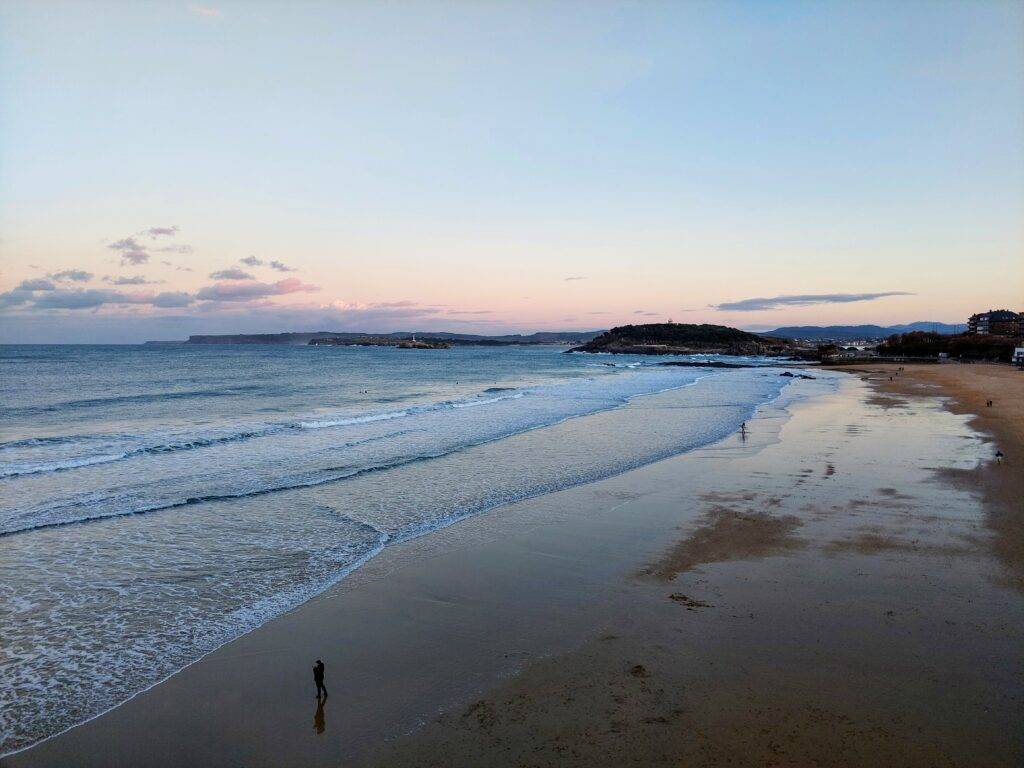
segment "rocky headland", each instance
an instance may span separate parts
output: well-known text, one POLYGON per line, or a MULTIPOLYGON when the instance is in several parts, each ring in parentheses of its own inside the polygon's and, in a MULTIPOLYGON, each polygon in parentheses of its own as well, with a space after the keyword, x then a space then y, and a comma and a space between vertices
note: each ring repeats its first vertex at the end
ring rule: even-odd
POLYGON ((703 354, 733 355, 737 356, 756 355, 770 356, 795 354, 798 350, 795 344, 787 340, 760 335, 725 326, 704 324, 659 323, 661 324, 629 325, 613 328, 584 344, 573 348, 572 352, 655 355, 680 355, 703 354))

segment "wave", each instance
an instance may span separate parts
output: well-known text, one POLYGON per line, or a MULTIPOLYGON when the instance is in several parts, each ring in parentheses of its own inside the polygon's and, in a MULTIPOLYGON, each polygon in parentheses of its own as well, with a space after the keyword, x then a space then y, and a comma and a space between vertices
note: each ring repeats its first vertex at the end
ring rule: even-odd
POLYGON ((519 392, 509 396, 489 398, 470 401, 455 402, 448 404, 453 408, 465 408, 491 404, 505 400, 518 399, 524 396, 524 392, 519 392))
POLYGON ((501 401, 522 398, 527 392, 506 388, 514 393, 506 396, 441 402, 417 407, 359 415, 272 424, 211 436, 193 436, 120 451, 110 451, 111 446, 118 441, 136 443, 145 440, 145 436, 108 436, 90 435, 23 439, 0 444, 0 451, 54 445, 72 445, 76 443, 103 442, 106 450, 102 453, 25 463, 0 464, 0 479, 44 473, 64 471, 142 456, 192 450, 268 436, 285 431, 301 429, 320 429, 358 425, 391 420, 446 409, 456 409, 493 404, 501 401))
MULTIPOLYGON (((283 426, 236 432, 214 437, 196 437, 113 453, 82 456, 33 464, 11 464, 0 467, 0 478, 8 478, 43 473, 64 471, 93 465, 113 462, 144 455, 160 454, 191 450, 226 443, 242 441, 271 434, 288 427, 283 426)), ((102 439, 95 437, 82 438, 53 438, 47 439, 54 444, 69 444, 78 440, 85 441, 102 439)), ((31 445, 31 441, 15 441, 31 445)))
MULTIPOLYGON (((274 484, 231 492, 203 494, 137 508, 51 521, 17 527, 0 528, 0 538, 41 530, 164 511, 203 503, 256 497, 283 491, 314 487, 454 455, 485 444, 496 442, 514 435, 554 425, 578 417, 570 415, 553 423, 547 423, 479 440, 469 441, 448 449, 396 457, 373 465, 361 467, 345 465, 325 468, 274 484)), ((604 474, 581 478, 571 482, 558 482, 545 486, 540 486, 527 494, 505 499, 493 506, 531 497, 596 479, 604 474)), ((657 453, 640 462, 628 462, 613 474, 617 474, 695 447, 701 443, 696 443, 683 448, 677 446, 657 453)), ((480 511, 476 509, 446 521, 426 521, 416 527, 417 535, 444 526, 480 511)), ((741 421, 749 420, 765 401, 728 403, 697 407, 737 407, 748 409, 741 421)), ((98 499, 92 496, 88 500, 74 501, 64 508, 72 509, 118 498, 98 499)), ((664 388, 652 394, 662 393, 692 386, 701 380, 697 379, 684 385, 664 388)), ((354 442, 349 445, 385 439, 399 433, 354 442)), ((722 439, 732 428, 707 439, 712 442, 722 439)), ((406 540, 408 533, 396 532, 395 541, 406 540)), ((618 405, 628 402, 636 395, 631 395, 620 400, 618 405)), ((52 512, 56 510, 52 507, 45 511, 52 512)))
POLYGON ((116 454, 87 456, 60 461, 35 465, 17 466, 0 470, 0 478, 13 477, 17 476, 59 471, 119 461, 127 457, 129 453, 118 453, 116 454))
POLYGON ((127 404, 150 404, 163 401, 172 401, 208 397, 224 397, 246 395, 264 388, 260 385, 245 385, 223 389, 189 390, 154 393, 146 393, 65 401, 43 405, 5 408, 0 408, 0 412, 10 415, 58 412, 64 410, 127 404))
POLYGON ((488 398, 479 397, 465 400, 449 400, 422 406, 411 407, 395 411, 387 411, 356 416, 300 422, 299 426, 306 429, 315 429, 362 424, 394 419, 449 409, 459 409, 491 404, 507 400, 519 399, 525 395, 528 391, 511 388, 490 388, 484 392, 502 391, 506 390, 515 392, 510 395, 488 398))
MULTIPOLYGON (((327 468, 315 473, 270 485, 230 492, 190 496, 172 501, 103 513, 69 516, 65 519, 22 525, 0 529, 0 538, 29 532, 116 518, 149 514, 203 503, 256 497, 282 491, 313 487, 436 458, 472 447, 473 444, 467 444, 448 451, 402 457, 366 467, 347 467, 343 466, 327 468)), ((108 497, 102 500, 92 497, 86 500, 75 500, 62 508, 70 511, 80 507, 93 507, 104 502, 117 501, 119 497, 108 497)), ((46 511, 51 513, 62 509, 50 507, 46 511)))
POLYGON ((100 439, 99 437, 86 435, 74 435, 70 436, 59 436, 32 438, 28 438, 4 442, 0 442, 0 451, 9 450, 26 447, 32 447, 56 444, 62 444, 81 441, 100 439))
MULTIPOLYGON (((477 440, 471 440, 441 450, 394 457, 369 466, 347 466, 325 467, 303 475, 278 478, 278 482, 263 486, 244 488, 239 490, 190 496, 125 509, 123 503, 132 501, 123 495, 98 498, 94 495, 74 500, 61 506, 48 506, 44 509, 26 510, 16 517, 0 523, 0 538, 46 529, 164 511, 202 503, 254 497, 284 491, 318 486, 455 454, 488 443, 494 442, 538 428, 547 427, 584 414, 567 414, 562 418, 508 431, 477 440), (96 511, 106 503, 109 511, 96 511), (44 515, 50 519, 39 520, 44 515), (55 512, 59 519, 54 519, 55 512)), ((499 400, 518 399, 523 393, 504 397, 460 402, 484 405, 499 400)), ((629 402, 635 395, 614 398, 614 403, 597 410, 607 410, 629 402)), ((372 440, 382 440, 402 433, 398 432, 340 446, 347 447, 372 440)), ((452 401, 426 407, 430 410, 456 407, 452 401)), ((662 392, 693 385, 694 380, 676 387, 669 387, 657 391, 662 392)))
POLYGON ((399 411, 389 412, 354 417, 322 420, 303 422, 298 423, 300 427, 306 429, 317 429, 343 426, 347 426, 401 418, 410 415, 408 410, 403 410, 399 411))

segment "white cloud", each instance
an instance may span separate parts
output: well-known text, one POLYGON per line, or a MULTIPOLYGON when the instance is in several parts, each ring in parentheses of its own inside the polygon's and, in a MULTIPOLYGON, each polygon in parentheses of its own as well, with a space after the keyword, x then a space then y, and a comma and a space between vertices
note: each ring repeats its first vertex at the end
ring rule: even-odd
POLYGON ((219 9, 211 6, 191 5, 189 9, 192 14, 201 18, 208 19, 218 19, 223 17, 223 12, 219 9))

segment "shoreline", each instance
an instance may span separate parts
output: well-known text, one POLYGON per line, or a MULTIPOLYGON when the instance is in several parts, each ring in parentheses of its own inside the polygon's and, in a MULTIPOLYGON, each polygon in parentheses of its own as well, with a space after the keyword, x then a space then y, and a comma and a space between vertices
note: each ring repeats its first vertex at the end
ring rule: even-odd
MULTIPOLYGON (((6 759, 19 755, 105 716, 125 706, 137 697, 161 685, 187 669, 201 663, 210 655, 294 611, 300 610, 308 603, 324 596, 391 547, 398 547, 423 538, 439 534, 447 528, 512 505, 523 504, 542 497, 623 475, 643 467, 683 455, 689 451, 667 457, 654 458, 637 465, 629 466, 606 475, 519 497, 513 502, 501 503, 485 509, 468 512, 458 517, 448 518, 441 523, 410 531, 401 536, 381 543, 374 549, 336 573, 329 583, 304 597, 301 601, 275 613, 239 635, 226 640, 165 677, 133 693, 113 706, 31 744, 0 755, 0 765, 5 765, 6 759)), ((599 411, 568 416, 552 423, 526 429, 473 443, 470 447, 493 445, 509 438, 520 436, 532 431, 555 428, 570 422, 622 410, 634 401, 689 389, 714 374, 710 373, 683 384, 674 385, 665 389, 629 395, 616 406, 599 411)), ((88 524, 102 517, 36 526, 33 530, 88 524)), ((775 402, 785 398, 784 388, 772 401, 754 407, 755 414, 763 408, 771 408, 775 402)), ((159 509, 150 511, 125 513, 125 517, 145 515, 166 510, 159 509)), ((0 538, 26 534, 27 529, 0 534, 0 538)), ((330 480, 322 484, 332 484, 337 480, 330 480)))
MULTIPOLYGON (((446 765, 453 753, 472 765, 809 765, 854 766, 1018 765, 1024 754, 1024 744, 1014 727, 1022 713, 1022 562, 1004 558, 982 530, 1001 514, 1014 513, 1018 529, 1023 516, 1019 507, 1000 509, 1012 476, 996 474, 985 435, 977 435, 978 456, 964 456, 964 466, 927 467, 911 486, 940 491, 934 501, 948 504, 948 492, 963 492, 961 511, 984 512, 966 519, 929 512, 906 486, 881 486, 878 500, 851 499, 846 514, 874 519, 821 546, 826 558, 850 560, 852 567, 818 607, 807 600, 805 579, 784 563, 801 558, 808 521, 793 516, 727 508, 755 496, 751 491, 714 496, 723 507, 640 573, 665 586, 686 587, 669 595, 694 622, 761 576, 802 589, 795 598, 779 600, 769 589, 748 603, 751 621, 761 620, 766 605, 794 610, 787 619, 799 624, 808 608, 825 611, 836 598, 864 597, 864 589, 851 586, 888 567, 900 591, 867 594, 879 603, 877 619, 848 601, 832 620, 847 623, 838 641, 827 642, 830 621, 816 626, 798 649, 738 644, 740 653, 710 652, 700 643, 679 652, 679 634, 694 634, 693 627, 677 626, 663 603, 651 619, 618 628, 622 635, 597 637, 584 651, 536 667, 459 712, 446 713, 416 736, 385 751, 376 766, 446 765), (948 603, 982 603, 969 631, 957 630, 965 618, 948 603), (850 652, 845 643, 878 639, 878 653, 850 652), (906 651, 900 647, 899 624, 920 623, 906 651), (750 563, 773 553, 780 558, 777 569, 750 563), (706 666, 695 676, 686 669, 702 657, 706 666), (719 562, 711 566, 698 555, 702 548, 719 562), (929 687, 929 681, 949 675, 950 683, 929 687), (1000 690, 1007 713, 998 718, 1000 690), (989 570, 979 584, 973 569, 989 570), (927 525, 906 525, 911 514, 927 525), (746 579, 728 571, 731 567, 747 571, 746 579), (880 514, 871 509, 884 503, 892 508, 880 514), (909 588, 915 588, 917 600, 904 599, 909 588), (723 655, 735 668, 722 672, 723 655), (762 664, 762 655, 775 656, 774 663, 762 664), (1007 611, 992 621, 995 606, 1007 611), (726 566, 736 556, 744 566, 726 566), (851 664, 834 662, 845 654, 851 664), (1000 651, 989 656, 990 642, 1000 651)), ((951 393, 924 390, 905 370, 897 388, 868 377, 862 403, 888 422, 891 409, 903 409, 908 423, 889 436, 906 440, 923 418, 950 422, 949 414, 973 415, 969 403, 950 408, 951 393)), ((1019 446, 1020 429, 1003 429, 999 441, 1019 446)), ((835 478, 843 468, 828 462, 824 474, 835 478)), ((853 417, 846 429, 859 434, 863 421, 853 417)), ((922 437, 934 439, 938 430, 924 429, 922 437)), ((819 523, 831 515, 815 510, 819 523)), ((827 563, 825 574, 842 567, 827 563)))
MULTIPOLYGON (((830 605, 857 584, 852 594, 881 601, 888 579, 902 579, 928 626, 910 629, 914 645, 934 643, 932 622, 945 616, 935 588, 967 585, 1001 606, 1012 631, 1002 640, 978 608, 957 605, 981 634, 977 648, 1006 661, 994 683, 1020 709, 1021 675, 1008 670, 1021 655, 1005 642, 1020 638, 1021 591, 994 582, 1013 561, 993 562, 978 536, 982 521, 975 489, 950 488, 945 472, 969 473, 971 455, 982 440, 928 397, 908 396, 908 405, 870 403, 876 385, 850 379, 836 395, 795 403, 789 416, 761 414, 745 446, 738 436, 619 475, 493 510, 379 556, 327 592, 221 648, 180 673, 97 719, 1 760, 3 765, 158 765, 165 764, 328 765, 347 759, 371 765, 458 764, 621 764, 617 741, 655 764, 682 757, 703 765, 776 753, 750 735, 773 725, 736 714, 737 702, 759 695, 750 680, 770 680, 786 694, 762 711, 779 713, 797 705, 797 691, 851 654, 831 634, 831 621, 845 625, 844 639, 859 638, 858 661, 900 621, 879 610, 879 620, 851 603, 844 612, 830 605), (889 436, 935 444, 957 455, 938 473, 896 454, 905 487, 879 484, 892 470, 864 451, 865 437, 890 428, 887 409, 901 408, 913 417, 889 436), (343 724, 318 735, 308 706, 292 712, 298 701, 311 702, 305 657, 330 637, 341 637, 338 662, 328 658, 328 684, 336 680, 326 719, 343 724), (902 529, 938 499, 958 510, 923 531, 902 529), (905 574, 907 563, 947 566, 924 579, 905 574), (831 660, 798 658, 817 644, 832 650, 831 660), (795 636, 784 638, 776 621, 788 618, 795 636), (885 575, 852 575, 869 563, 885 575), (786 590, 765 589, 772 581, 788 585, 786 590), (686 699, 702 690, 704 705, 686 699), (818 585, 802 569, 826 578, 818 585), (694 678, 694 659, 705 661, 694 678)), ((881 757, 902 759, 906 765, 972 764, 946 761, 951 739, 931 732, 919 743, 910 738, 913 728, 947 717, 910 715, 902 728, 866 715, 882 681, 861 669, 859 712, 833 712, 823 721, 798 712, 799 732, 781 743, 783 761, 834 747, 821 735, 822 721, 858 736, 838 765, 867 765, 881 757)), ((994 724, 982 733, 1000 760, 1018 754, 994 724)), ((974 667, 941 642, 935 649, 960 674, 974 667)), ((912 688, 923 685, 909 658, 895 677, 912 688)), ((976 671, 992 697, 990 672, 976 671)))
MULTIPOLYGON (((480 510, 474 510, 459 517, 447 519, 439 526, 426 527, 393 539, 376 548, 335 575, 330 582, 302 600, 232 638, 225 641, 161 679, 156 681, 119 702, 69 727, 52 734, 34 743, 0 755, 0 764, 6 765, 8 760, 50 742, 106 716, 165 683, 213 654, 289 614, 301 610, 310 603, 324 597, 392 547, 401 547, 422 538, 427 538, 441 534, 448 528, 457 524, 464 524, 478 517, 492 514, 505 507, 527 504, 536 499, 616 478, 634 471, 690 452, 694 448, 688 448, 679 453, 654 457, 601 476, 542 490, 480 510)), ((539 430, 549 430, 590 418, 624 413, 635 401, 656 409, 664 406, 658 404, 661 400, 697 386, 705 379, 714 376, 716 372, 709 372, 691 381, 651 392, 629 395, 616 406, 596 411, 568 416, 552 423, 526 429, 522 431, 473 444, 471 448, 486 447, 539 430)), ((775 403, 791 399, 784 386, 778 395, 768 402, 753 406, 748 418, 753 418, 764 408, 772 409, 775 403)), ((46 527, 62 527, 91 521, 76 521, 46 527)), ((699 446, 704 449, 717 441, 699 446)), ((21 531, 7 535, 20 535, 21 531)), ((147 513, 132 513, 128 516, 147 513)))

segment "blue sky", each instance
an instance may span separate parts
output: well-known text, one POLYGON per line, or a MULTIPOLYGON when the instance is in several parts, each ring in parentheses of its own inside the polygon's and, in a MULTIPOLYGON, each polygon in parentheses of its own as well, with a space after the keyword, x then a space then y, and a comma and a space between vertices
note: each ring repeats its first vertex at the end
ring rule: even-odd
POLYGON ((133 341, 219 331, 451 329, 477 331, 589 328, 667 318, 759 328, 782 325, 940 320, 961 323, 975 309, 1021 305, 1024 290, 1024 4, 1015 2, 795 3, 54 3, 37 0, 0 6, 0 314, 0 341, 133 341), (125 240, 141 247, 125 260, 125 240), (89 279, 60 278, 73 269, 89 279))

